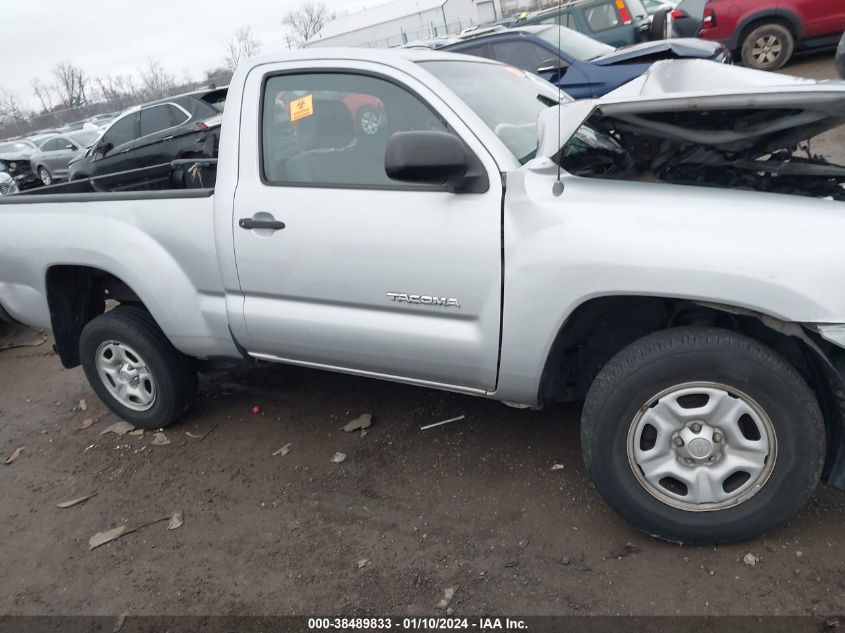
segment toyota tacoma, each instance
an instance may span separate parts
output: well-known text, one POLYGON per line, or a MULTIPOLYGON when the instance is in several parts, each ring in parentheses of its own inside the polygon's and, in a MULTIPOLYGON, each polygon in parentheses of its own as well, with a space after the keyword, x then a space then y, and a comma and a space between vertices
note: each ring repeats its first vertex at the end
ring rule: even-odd
POLYGON ((166 427, 187 411, 197 393, 197 359, 237 358, 318 368, 490 398, 520 409, 584 400, 580 434, 586 468, 601 495, 621 516, 649 534, 672 541, 709 543, 745 540, 785 522, 807 502, 820 480, 844 488, 845 253, 845 168, 834 161, 845 113, 845 84, 807 81, 704 61, 660 61, 641 77, 599 100, 573 101, 536 76, 490 60, 425 50, 318 49, 252 59, 239 66, 229 90, 215 178, 200 165, 165 167, 130 191, 126 175, 66 183, 0 198, 0 316, 52 331, 64 367, 82 366, 93 389, 115 414, 141 428, 166 427), (377 103, 377 125, 362 126, 353 118, 349 103, 377 103), (188 173, 202 185, 172 190, 188 173))

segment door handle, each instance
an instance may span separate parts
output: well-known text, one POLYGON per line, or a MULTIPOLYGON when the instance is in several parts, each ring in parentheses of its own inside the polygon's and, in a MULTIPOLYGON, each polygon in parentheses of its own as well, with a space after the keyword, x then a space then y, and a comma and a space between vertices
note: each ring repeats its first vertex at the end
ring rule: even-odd
POLYGON ((120 154, 124 154, 129 152, 131 149, 132 148, 128 148, 126 149, 121 151, 120 154))
POLYGON ((171 140, 176 137, 174 136, 176 135, 169 135, 169 136, 162 138, 161 141, 166 141, 171 140))
POLYGON ((241 218, 238 223, 240 227, 247 230, 260 229, 265 229, 275 231, 284 229, 286 225, 284 222, 272 220, 257 220, 250 218, 241 218))

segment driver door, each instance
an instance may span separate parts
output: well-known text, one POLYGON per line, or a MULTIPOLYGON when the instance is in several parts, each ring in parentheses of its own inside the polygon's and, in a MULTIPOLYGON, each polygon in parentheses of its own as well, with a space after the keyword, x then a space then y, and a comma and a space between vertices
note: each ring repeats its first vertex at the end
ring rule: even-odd
POLYGON ((245 330, 236 334, 254 357, 476 392, 493 391, 496 381, 501 291, 501 177, 493 158, 448 109, 435 110, 423 97, 437 98, 423 84, 414 93, 376 64, 366 73, 359 62, 354 69, 303 69, 301 63, 291 71, 284 64, 262 76, 256 71, 246 84, 245 95, 261 95, 262 102, 244 102, 243 112, 261 112, 260 135, 241 133, 238 183, 232 223, 245 330), (484 192, 454 193, 442 186, 421 186, 389 180, 384 168, 386 142, 392 133, 418 130, 450 131, 463 140, 487 173, 489 186, 484 192))

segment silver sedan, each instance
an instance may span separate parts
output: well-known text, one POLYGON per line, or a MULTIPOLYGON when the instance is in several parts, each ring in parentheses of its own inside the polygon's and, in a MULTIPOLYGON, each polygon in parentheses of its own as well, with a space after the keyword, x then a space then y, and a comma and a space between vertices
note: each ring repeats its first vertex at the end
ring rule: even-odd
POLYGON ((30 161, 32 169, 39 177, 45 186, 67 178, 69 162, 77 157, 94 143, 99 136, 100 132, 83 130, 50 137, 42 142, 36 152, 32 154, 30 161))

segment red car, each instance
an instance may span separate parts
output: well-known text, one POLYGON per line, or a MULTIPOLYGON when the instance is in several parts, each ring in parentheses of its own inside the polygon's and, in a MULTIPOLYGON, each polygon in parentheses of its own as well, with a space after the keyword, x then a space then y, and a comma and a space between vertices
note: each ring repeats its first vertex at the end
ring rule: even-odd
POLYGON ((796 49, 835 45, 845 29, 845 0, 708 0, 705 8, 699 37, 724 43, 741 58, 744 65, 752 68, 771 71, 782 67, 792 56, 796 49))

